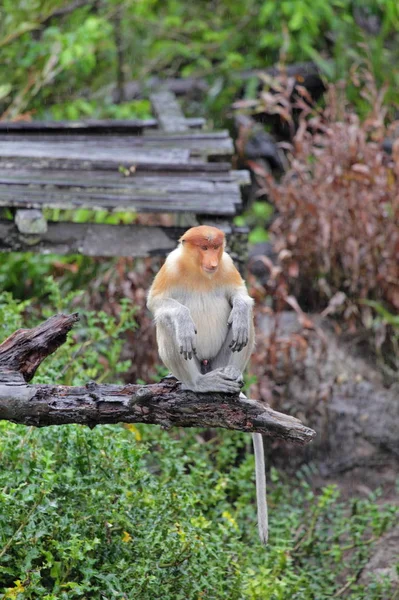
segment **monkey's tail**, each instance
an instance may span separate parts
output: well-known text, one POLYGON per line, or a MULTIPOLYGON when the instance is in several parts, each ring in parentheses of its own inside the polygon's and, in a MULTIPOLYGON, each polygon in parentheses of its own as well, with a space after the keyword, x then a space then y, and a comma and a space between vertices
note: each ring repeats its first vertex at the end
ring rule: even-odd
POLYGON ((256 488, 258 521, 258 526, 260 539, 263 544, 267 544, 268 540, 268 513, 266 493, 266 479, 264 455, 263 441, 262 434, 254 433, 252 435, 255 458, 256 488))

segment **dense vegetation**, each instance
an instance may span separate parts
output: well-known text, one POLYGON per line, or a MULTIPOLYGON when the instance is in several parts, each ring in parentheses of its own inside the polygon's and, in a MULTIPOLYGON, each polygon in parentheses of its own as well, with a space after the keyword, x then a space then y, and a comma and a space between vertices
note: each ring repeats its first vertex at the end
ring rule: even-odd
MULTIPOLYGON (((347 589, 352 600, 388 598, 391 588, 389 582, 357 583, 373 544, 394 523, 396 507, 378 502, 378 491, 366 499, 341 502, 338 488, 329 485, 316 494, 309 485, 306 470, 291 480, 272 468, 269 489, 271 520, 271 543, 266 551, 257 540, 253 474, 254 466, 249 437, 235 432, 213 432, 211 436, 195 430, 167 433, 148 426, 103 426, 91 431, 78 425, 37 430, 2 422, 0 441, 1 472, 0 479, 0 593, 2 598, 58 600, 64 598, 144 599, 167 598, 297 599, 302 600, 339 596, 347 589)), ((37 381, 77 384, 100 375, 107 363, 106 379, 116 381, 127 364, 119 362, 121 347, 116 336, 127 327, 135 326, 132 307, 126 306, 117 319, 83 310, 83 324, 67 345, 42 365, 37 381)), ((1 338, 22 325, 34 323, 38 317, 36 306, 21 303, 4 294, 0 296, 1 338)), ((72 304, 72 297, 62 299, 57 286, 47 278, 41 300, 52 299, 43 314, 65 309, 72 304)))
MULTIPOLYGON (((228 103, 242 85, 239 71, 267 67, 280 60, 287 63, 304 60, 315 60, 329 79, 346 77, 366 61, 370 63, 379 85, 389 80, 389 101, 397 99, 398 73, 392 67, 398 60, 399 7, 396 0, 333 0, 329 2, 322 0, 250 0, 244 3, 221 0, 187 3, 180 0, 117 0, 78 2, 61 2, 57 0, 4 0, 0 8, 0 114, 10 119, 27 112, 35 118, 71 118, 107 116, 122 117, 147 116, 150 109, 148 102, 141 100, 114 105, 105 86, 133 79, 145 80, 150 76, 205 77, 211 85, 206 104, 217 118, 223 117, 228 103)), ((246 95, 254 94, 254 83, 249 80, 246 95)), ((357 97, 359 106, 365 101, 357 97)))
MULTIPOLYGON (((72 119, 88 117, 133 118, 151 116, 146 97, 115 103, 111 88, 121 92, 123 82, 152 76, 205 77, 210 89, 203 101, 186 107, 187 112, 210 114, 215 122, 225 121, 230 102, 239 93, 254 99, 258 89, 251 78, 243 87, 241 71, 311 58, 330 81, 345 77, 346 97, 355 104, 336 114, 315 112, 318 128, 305 127, 287 152, 291 168, 281 183, 269 181, 268 190, 284 219, 274 224, 274 234, 287 258, 277 276, 276 297, 299 292, 299 281, 305 281, 320 309, 343 292, 335 306, 353 328, 362 320, 388 345, 390 373, 396 366, 394 351, 399 345, 395 268, 397 205, 389 202, 397 185, 397 174, 378 149, 398 95, 398 56, 399 6, 396 0, 311 0, 268 0, 193 2, 178 0, 111 0, 80 2, 48 0, 2 0, 0 14, 0 119, 72 119), (358 82, 359 68, 366 66, 376 93, 372 98, 358 82), (349 124, 356 129, 356 148, 350 161, 345 153, 349 124), (376 246, 386 249, 385 276, 382 280, 373 252, 376 246), (340 182, 321 189, 333 164, 339 167, 340 182), (348 220, 362 198, 363 228, 355 229, 358 219, 348 220), (313 198, 312 219, 304 218, 302 195, 313 198), (328 240, 321 235, 332 213, 335 218, 328 240), (291 243, 299 226, 305 245, 291 243), (319 144, 329 118, 329 143, 319 144), (307 178, 304 187, 296 186, 298 174, 307 178), (361 121, 372 109, 374 121, 361 121), (365 156, 370 164, 368 172, 361 166, 365 156)), ((163 431, 156 427, 104 426, 91 430, 78 426, 34 430, 4 422, 0 424, 0 598, 20 600, 99 599, 180 599, 317 600, 346 597, 352 600, 392 600, 398 596, 389 580, 363 580, 364 568, 375 545, 397 519, 397 509, 382 498, 378 489, 360 498, 343 498, 335 485, 312 489, 313 464, 291 477, 271 467, 269 489, 271 540, 266 551, 257 540, 253 469, 249 436, 235 432, 163 431)), ((57 311, 80 311, 82 319, 65 344, 40 367, 35 382, 77 385, 91 380, 115 382, 136 371, 126 350, 126 335, 144 356, 154 354, 143 331, 143 295, 139 281, 134 301, 120 299, 122 286, 115 292, 110 272, 137 283, 144 265, 64 256, 0 255, 0 341, 19 327, 31 326, 57 311)), ((261 201, 246 215, 264 236, 271 208, 261 201)), ((96 218, 109 222, 125 222, 130 216, 101 215, 96 218)), ((147 380, 163 372, 153 364, 147 380)), ((87 214, 74 214, 74 220, 87 219, 87 214)))

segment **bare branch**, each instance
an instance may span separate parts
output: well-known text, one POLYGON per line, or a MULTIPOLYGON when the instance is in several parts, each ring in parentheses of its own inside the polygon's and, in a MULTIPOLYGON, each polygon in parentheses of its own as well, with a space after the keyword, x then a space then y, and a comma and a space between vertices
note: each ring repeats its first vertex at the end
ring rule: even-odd
POLYGON ((146 385, 101 385, 91 382, 81 387, 74 387, 55 385, 29 385, 24 381, 30 379, 43 359, 65 341, 66 335, 79 316, 75 315, 55 315, 34 329, 17 331, 0 346, 0 418, 27 425, 42 426, 78 423, 93 427, 98 424, 122 422, 156 424, 166 427, 219 427, 263 434, 303 445, 311 441, 315 435, 314 431, 306 427, 296 418, 279 413, 256 401, 232 395, 215 393, 199 394, 181 389, 181 384, 173 378, 167 378, 158 384, 146 385))
POLYGON ((45 358, 56 350, 61 345, 66 341, 67 334, 79 318, 78 313, 68 315, 61 314, 53 316, 43 323, 32 329, 22 329, 15 332, 4 341, 0 346, 0 371, 3 369, 20 373, 26 381, 30 381, 33 377, 38 367, 45 358))

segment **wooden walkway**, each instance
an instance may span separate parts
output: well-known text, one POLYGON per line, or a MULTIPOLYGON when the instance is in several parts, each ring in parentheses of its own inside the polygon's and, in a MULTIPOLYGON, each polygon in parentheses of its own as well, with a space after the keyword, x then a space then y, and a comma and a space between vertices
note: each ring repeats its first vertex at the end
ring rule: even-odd
POLYGON ((53 209, 146 213, 182 213, 193 216, 193 224, 223 219, 225 227, 232 229, 232 219, 241 208, 241 186, 248 183, 248 173, 230 170, 234 146, 227 131, 203 131, 203 119, 185 119, 173 95, 162 91, 151 98, 157 118, 144 121, 116 121, 0 123, 0 208, 6 216, 14 215, 14 221, 6 218, 0 219, 0 251, 25 250, 62 253, 77 252, 90 255, 111 256, 141 256, 169 251, 180 233, 179 228, 147 228, 136 225, 104 225, 84 223, 46 221, 53 209))

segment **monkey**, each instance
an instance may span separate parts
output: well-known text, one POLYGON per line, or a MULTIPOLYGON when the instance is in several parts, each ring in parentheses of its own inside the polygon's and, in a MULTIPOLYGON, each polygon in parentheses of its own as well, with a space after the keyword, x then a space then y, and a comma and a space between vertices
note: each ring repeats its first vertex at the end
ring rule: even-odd
MULTIPOLYGON (((253 317, 253 299, 249 296, 245 283, 225 248, 226 242, 224 232, 215 227, 197 226, 189 229, 181 236, 178 247, 169 254, 150 287, 146 304, 154 317, 159 355, 165 365, 182 384, 184 389, 200 392, 240 393, 243 382, 243 373, 253 350, 255 341, 253 317)), ((259 533, 262 543, 266 544, 268 539, 268 522, 263 443, 262 434, 253 433, 259 533)))

